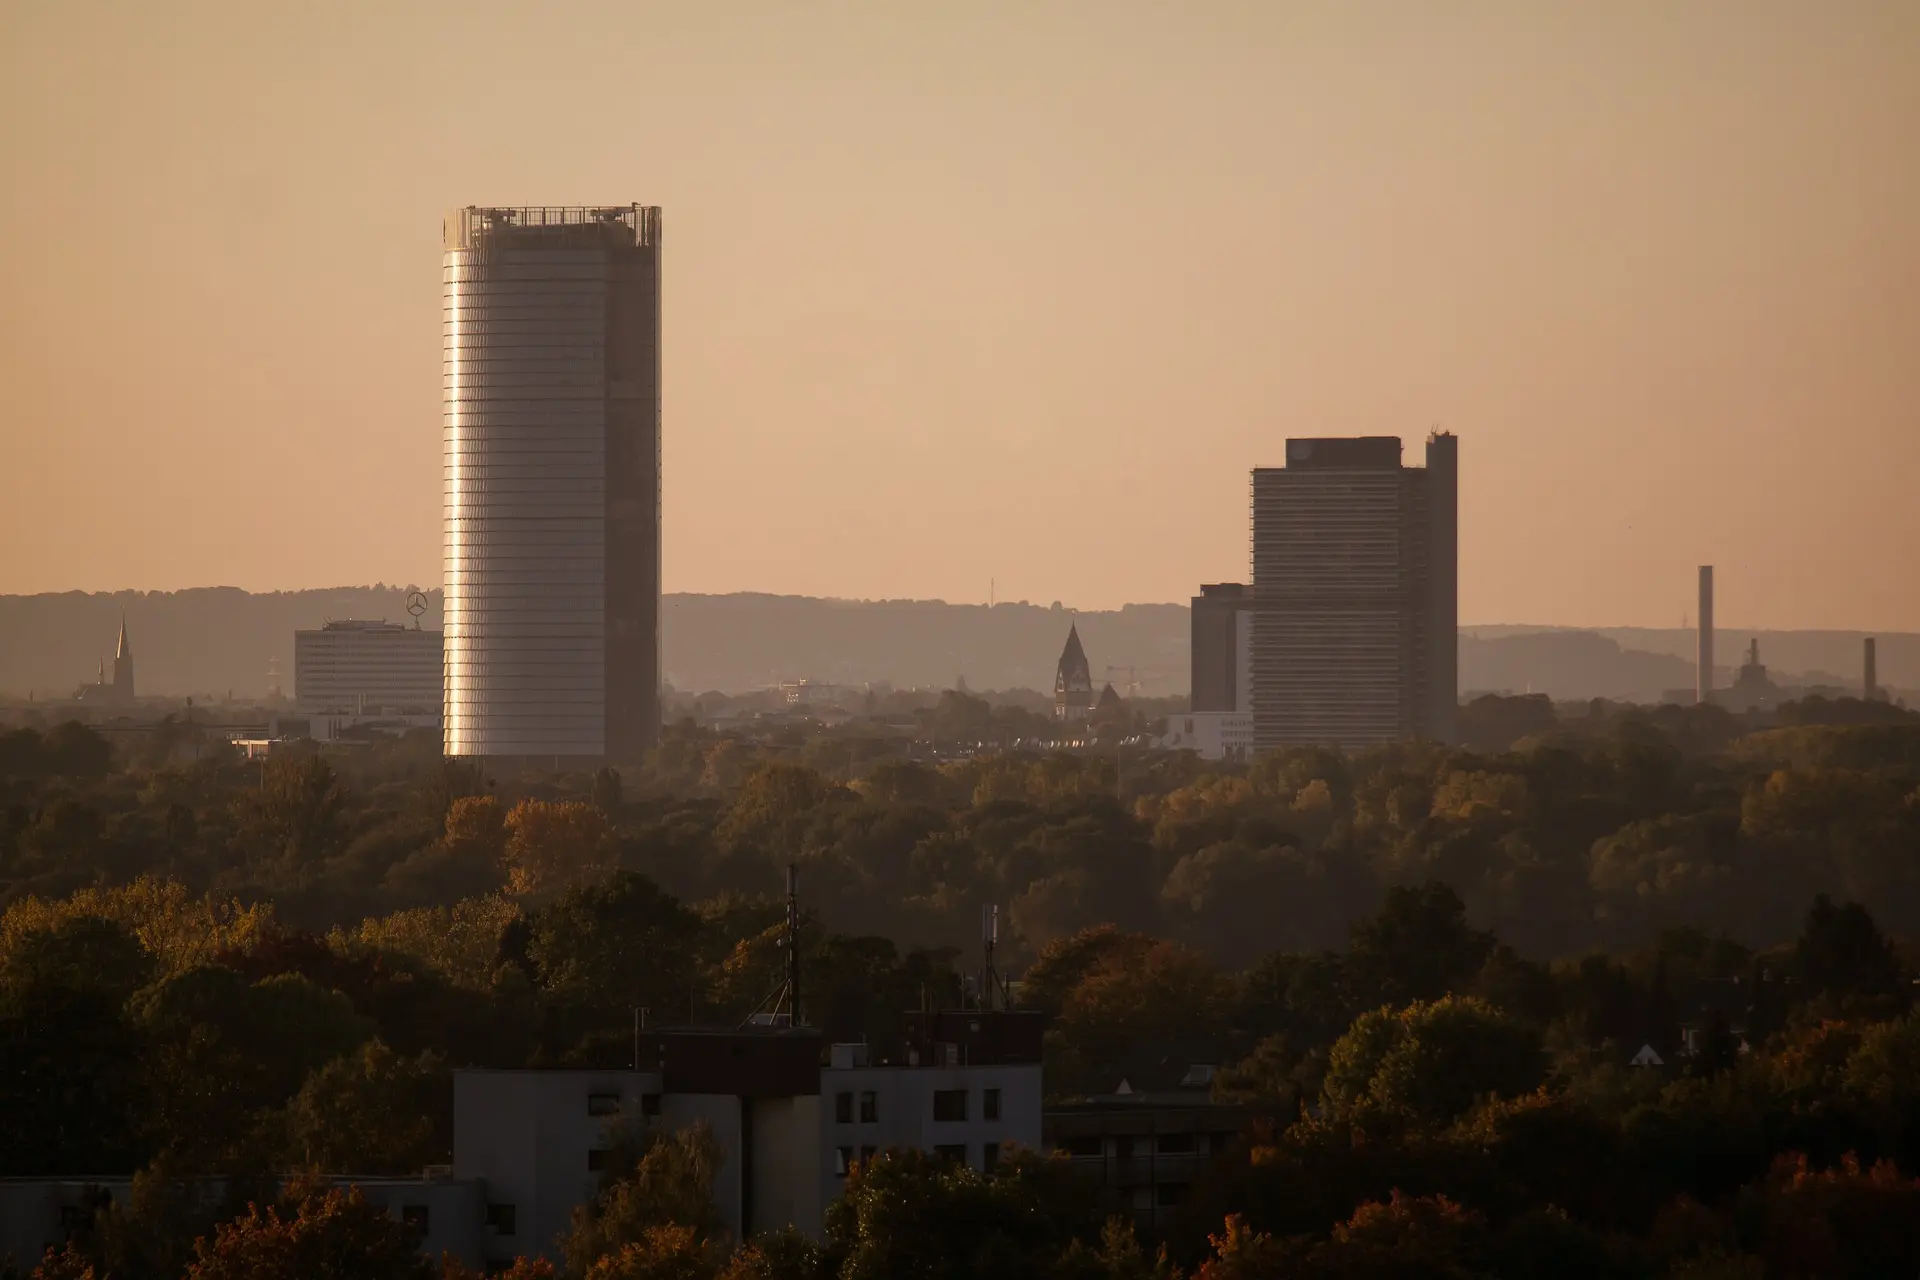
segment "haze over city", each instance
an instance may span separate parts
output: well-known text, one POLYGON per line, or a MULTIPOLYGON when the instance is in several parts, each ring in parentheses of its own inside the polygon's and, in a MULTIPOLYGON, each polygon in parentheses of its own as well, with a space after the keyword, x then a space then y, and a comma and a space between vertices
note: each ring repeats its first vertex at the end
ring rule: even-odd
POLYGON ((1196 582, 1245 576, 1248 467, 1279 464, 1285 436, 1461 432, 1460 620, 1674 627, 1691 604, 1693 565, 1719 565, 1728 625, 1920 629, 1912 577, 1920 390, 1920 6, 1849 4, 1013 6, 332 6, 10 4, 0 15, 0 226, 0 593, 235 584, 256 590, 440 579, 440 218, 458 203, 640 199, 666 209, 663 589, 881 597, 1062 600, 1082 608, 1187 598, 1196 582))

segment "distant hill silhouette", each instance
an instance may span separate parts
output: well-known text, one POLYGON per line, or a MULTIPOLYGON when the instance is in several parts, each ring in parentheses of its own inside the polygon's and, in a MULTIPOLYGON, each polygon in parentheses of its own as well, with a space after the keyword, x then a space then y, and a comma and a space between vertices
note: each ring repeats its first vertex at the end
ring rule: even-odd
MULTIPOLYGON (((1110 679, 1124 690, 1126 676, 1107 667, 1132 668, 1146 695, 1183 695, 1189 686, 1188 611, 1184 605, 1152 604, 1083 612, 1029 604, 955 605, 937 601, 855 601, 746 593, 726 595, 669 595, 663 602, 664 666, 668 680, 681 690, 744 690, 786 679, 944 687, 963 677, 973 689, 1049 689, 1070 619, 1076 619, 1097 683, 1110 679)), ((330 619, 381 618, 406 623, 407 586, 374 586, 255 594, 236 589, 0 596, 0 694, 62 697, 95 674, 100 657, 110 657, 121 611, 126 611, 141 693, 263 695, 270 660, 277 660, 283 691, 293 693, 292 632, 330 619)), ((1546 693, 1558 698, 1648 698, 1693 684, 1691 632, 1623 629, 1579 630, 1530 627, 1467 627, 1460 648, 1462 689, 1546 693)), ((1759 632, 1763 658, 1780 678, 1814 670, 1846 686, 1858 682, 1860 632, 1759 632)), ((1920 635, 1881 635, 1879 660, 1882 683, 1902 688, 1920 687, 1920 635)), ((1724 631, 1719 642, 1722 682, 1752 633, 1724 631)), ((433 589, 423 625, 440 626, 440 594, 433 589)))

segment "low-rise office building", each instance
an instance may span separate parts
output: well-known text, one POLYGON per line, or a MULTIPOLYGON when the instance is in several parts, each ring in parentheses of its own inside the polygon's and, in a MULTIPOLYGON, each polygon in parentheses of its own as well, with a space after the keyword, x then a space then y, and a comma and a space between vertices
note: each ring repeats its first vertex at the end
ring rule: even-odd
POLYGON ((443 643, 441 633, 377 621, 343 620, 295 633, 295 701, 302 713, 330 715, 334 718, 391 715, 432 716, 437 724, 443 699, 443 643))

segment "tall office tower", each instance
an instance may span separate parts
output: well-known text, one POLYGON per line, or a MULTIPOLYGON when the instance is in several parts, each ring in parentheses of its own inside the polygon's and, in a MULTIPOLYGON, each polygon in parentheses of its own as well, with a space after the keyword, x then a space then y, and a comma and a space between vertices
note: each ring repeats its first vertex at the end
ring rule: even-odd
POLYGON ((1454 738, 1457 703, 1457 438, 1438 432, 1427 439, 1425 468, 1403 467, 1398 437, 1288 439, 1285 466, 1252 472, 1253 709, 1255 749, 1318 745, 1350 749, 1420 737, 1443 741, 1454 738))
POLYGON ((1710 703, 1713 699, 1714 655, 1714 597, 1713 566, 1703 565, 1698 568, 1697 661, 1696 701, 1700 704, 1710 703))
POLYGON ((577 762, 632 759, 656 740, 659 720, 661 211, 631 204, 604 208, 463 208, 448 216, 444 247, 444 397, 445 752, 464 757, 562 758, 577 762))
POLYGON ((1251 690, 1248 667, 1250 659, 1253 597, 1243 583, 1202 584, 1200 595, 1191 599, 1191 710, 1195 712, 1251 712, 1251 690))

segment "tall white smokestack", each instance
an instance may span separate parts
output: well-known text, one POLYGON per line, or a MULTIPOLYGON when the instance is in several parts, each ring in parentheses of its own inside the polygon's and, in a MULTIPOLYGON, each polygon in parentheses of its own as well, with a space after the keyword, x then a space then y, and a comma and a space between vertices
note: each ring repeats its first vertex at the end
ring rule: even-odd
POLYGON ((1709 565, 1699 566, 1697 681, 1697 703, 1705 704, 1712 701, 1714 661, 1713 630, 1713 567, 1709 565))
POLYGON ((1868 636, 1863 642, 1863 700, 1872 701, 1878 700, 1876 639, 1868 636))

